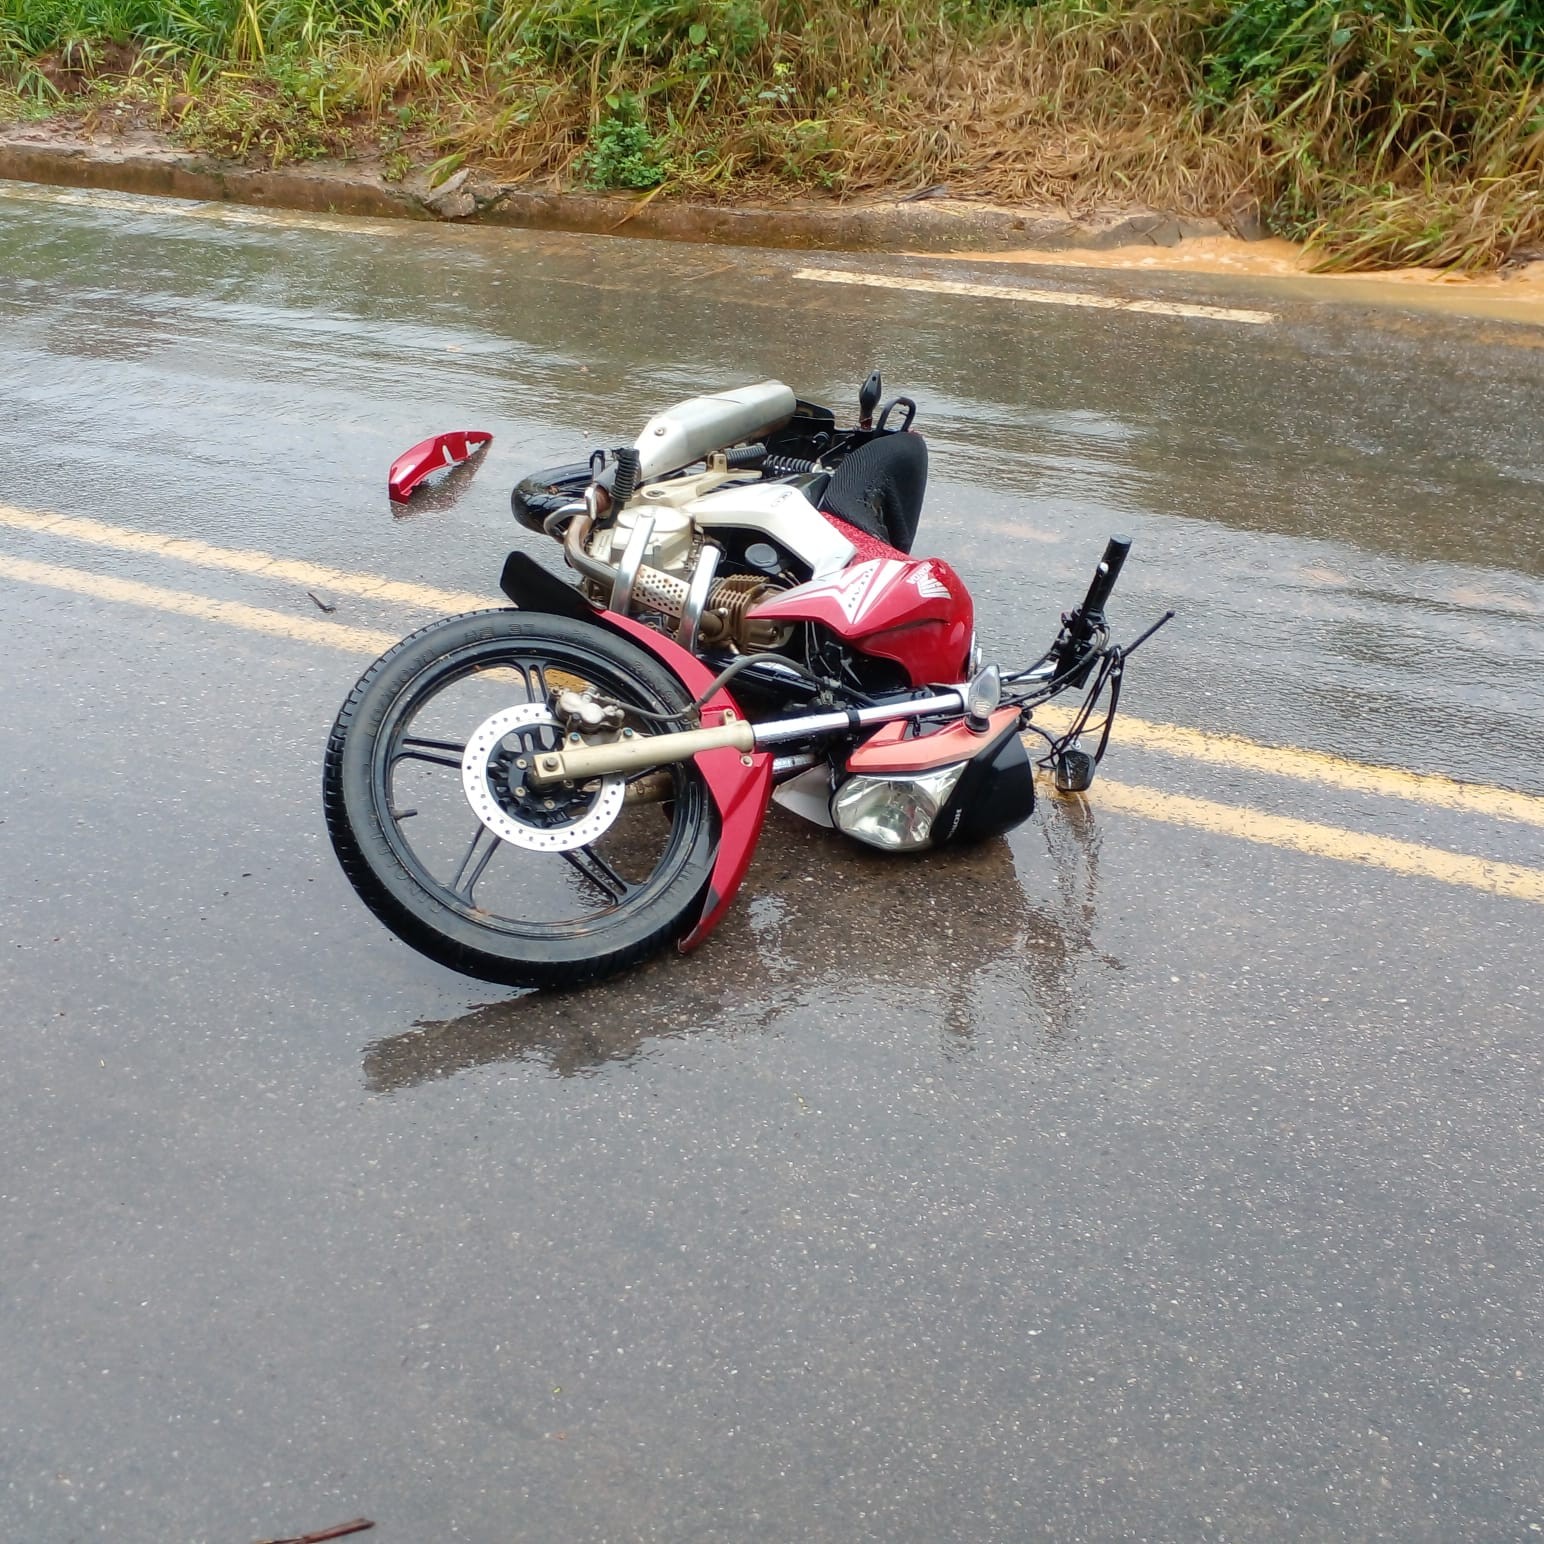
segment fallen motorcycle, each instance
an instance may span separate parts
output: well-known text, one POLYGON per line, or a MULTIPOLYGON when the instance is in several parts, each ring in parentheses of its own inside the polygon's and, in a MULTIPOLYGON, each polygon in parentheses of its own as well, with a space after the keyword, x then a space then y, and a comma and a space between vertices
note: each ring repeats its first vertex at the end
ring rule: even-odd
MULTIPOLYGON (((774 381, 689 399, 652 418, 634 444, 525 478, 511 496, 520 523, 558 542, 578 585, 557 578, 522 549, 508 554, 500 587, 513 606, 444 618, 404 639, 367 669, 341 708, 325 751, 324 808, 331 841, 348 880, 378 919, 416 950, 471 976, 521 986, 578 985, 627 968, 672 943, 687 951, 703 941, 726 912, 750 864, 770 801, 876 848, 899 854, 993 837, 1024 822, 1034 809, 1036 761, 1068 792, 1088 787, 1108 742, 1127 658, 1172 612, 1123 649, 1111 641, 1104 613, 1130 544, 1111 537, 1085 595, 1039 660, 1013 670, 981 664, 969 592, 948 562, 910 557, 926 487, 927 451, 908 397, 882 408, 878 372, 864 382, 854 425, 774 381), (1084 696, 1058 735, 1033 722, 1034 708, 1069 690, 1084 696), (1045 742, 1032 760, 1024 731, 1045 742)), ((391 495, 405 500, 428 474, 481 452, 489 437, 476 430, 423 442, 393 465, 391 495)))

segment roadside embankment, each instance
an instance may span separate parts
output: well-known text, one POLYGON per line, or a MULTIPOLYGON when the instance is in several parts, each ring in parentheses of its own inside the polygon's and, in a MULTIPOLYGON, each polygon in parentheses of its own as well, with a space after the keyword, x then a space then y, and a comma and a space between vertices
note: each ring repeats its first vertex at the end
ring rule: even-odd
POLYGON ((1042 226, 1021 245, 1042 245, 1075 226, 1101 234, 1126 218, 1209 223, 1247 237, 1269 231, 1304 243, 1317 269, 1493 268, 1544 250, 1544 13, 1537 0, 1003 0, 513 0, 491 7, 478 0, 241 0, 0 0, 0 124, 42 124, 88 137, 154 130, 212 163, 274 174, 322 159, 376 168, 385 203, 411 202, 416 181, 433 213, 499 217, 527 204, 549 223, 607 218, 574 195, 620 189, 637 196, 626 217, 661 235, 687 228, 710 239, 763 240, 779 209, 794 203, 812 245, 892 245, 895 220, 871 213, 910 199, 963 205, 906 216, 934 249, 985 203, 1042 226))
POLYGON ((51 125, 29 124, 0 129, 0 178, 58 185, 376 217, 453 220, 580 233, 623 234, 669 240, 792 248, 950 253, 1108 248, 1127 244, 1171 248, 1187 237, 1220 235, 1223 227, 1215 220, 1181 218, 1142 208, 1091 209, 1079 217, 1057 208, 1011 208, 967 200, 876 198, 840 203, 830 199, 757 206, 503 184, 481 171, 464 170, 433 187, 423 174, 392 182, 377 164, 317 161, 270 167, 212 157, 179 147, 165 135, 140 129, 96 138, 51 125))

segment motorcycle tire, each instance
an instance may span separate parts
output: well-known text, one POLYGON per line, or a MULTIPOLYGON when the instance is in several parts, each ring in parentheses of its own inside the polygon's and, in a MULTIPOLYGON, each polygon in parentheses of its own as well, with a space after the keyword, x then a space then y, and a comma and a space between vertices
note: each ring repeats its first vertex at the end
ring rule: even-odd
MULTIPOLYGON (((574 851, 536 851, 504 840, 475 814, 460 773, 465 745, 490 711, 549 702, 555 689, 588 687, 639 715, 625 721, 640 733, 659 731, 662 716, 684 713, 691 696, 677 679, 642 649, 600 627, 564 617, 502 609, 447 617, 406 638, 369 667, 346 699, 329 736, 324 764, 323 807, 331 843, 347 879, 378 920, 417 951, 464 974, 522 988, 578 986, 626 969, 682 936, 699 917, 718 842, 717 814, 701 773, 690 761, 649 775, 655 782, 634 804, 631 789, 611 827, 574 851), (589 903, 581 915, 568 914, 581 901, 589 903)), ((564 797, 579 810, 595 792, 518 786, 516 751, 556 749, 562 735, 554 725, 514 731, 492 753, 504 759, 486 776, 497 797, 522 821, 565 821, 564 797)))

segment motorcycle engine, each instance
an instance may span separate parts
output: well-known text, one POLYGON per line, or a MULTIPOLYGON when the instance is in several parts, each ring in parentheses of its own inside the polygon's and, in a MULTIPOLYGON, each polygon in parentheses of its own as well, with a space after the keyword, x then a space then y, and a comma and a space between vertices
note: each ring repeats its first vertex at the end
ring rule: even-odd
POLYGON ((683 511, 667 507, 650 507, 634 504, 594 531, 589 542, 590 555, 614 566, 620 563, 641 517, 652 520, 652 532, 644 551, 643 562, 648 566, 683 579, 690 579, 697 542, 694 522, 683 511))
MULTIPOLYGON (((694 521, 682 510, 665 504, 640 501, 626 508, 590 535, 588 555, 618 570, 641 522, 653 522, 631 592, 630 612, 652 611, 679 622, 708 544, 694 521)), ((732 646, 743 652, 765 652, 786 644, 792 630, 789 626, 748 616, 758 603, 798 582, 795 576, 781 572, 776 563, 754 566, 736 559, 726 545, 713 544, 719 556, 698 626, 698 636, 704 645, 718 648, 732 646)), ((584 588, 599 603, 610 604, 612 599, 596 581, 586 581, 584 588)))

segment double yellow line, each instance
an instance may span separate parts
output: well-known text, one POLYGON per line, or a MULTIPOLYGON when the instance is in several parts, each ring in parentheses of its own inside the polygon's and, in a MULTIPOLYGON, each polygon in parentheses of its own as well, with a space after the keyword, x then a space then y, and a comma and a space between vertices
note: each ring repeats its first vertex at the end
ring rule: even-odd
MULTIPOLYGON (((1317 857, 1360 864, 1509 898, 1544 904, 1544 871, 1136 785, 1100 778, 1095 796, 1098 807, 1317 857)), ((1248 739, 1121 717, 1121 743, 1192 761, 1488 818, 1544 827, 1544 797, 1356 762, 1314 751, 1266 746, 1248 739)), ((461 611, 497 603, 488 595, 408 583, 254 551, 219 547, 199 540, 130 529, 96 520, 0 505, 0 528, 70 540, 102 548, 437 613, 461 611)), ((370 656, 397 642, 397 634, 286 613, 46 562, 0 554, 1 578, 239 628, 253 633, 370 656)), ((1053 730, 1067 718, 1044 708, 1036 717, 1053 730)))

